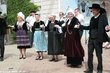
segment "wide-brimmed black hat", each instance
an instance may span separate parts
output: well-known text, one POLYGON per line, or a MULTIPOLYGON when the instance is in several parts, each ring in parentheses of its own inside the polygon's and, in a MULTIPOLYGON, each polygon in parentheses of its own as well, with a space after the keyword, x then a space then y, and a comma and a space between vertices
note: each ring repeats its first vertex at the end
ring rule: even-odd
POLYGON ((101 15, 102 14, 107 12, 106 11, 105 9, 101 7, 100 10, 101 15))
POLYGON ((89 7, 89 9, 100 9, 101 8, 99 4, 92 4, 92 7, 89 7))

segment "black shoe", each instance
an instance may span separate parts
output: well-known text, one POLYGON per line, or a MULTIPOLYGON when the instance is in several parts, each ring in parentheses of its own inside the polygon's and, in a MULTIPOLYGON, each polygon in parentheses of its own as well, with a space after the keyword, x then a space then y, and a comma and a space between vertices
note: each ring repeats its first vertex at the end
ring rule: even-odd
POLYGON ((93 73, 93 71, 91 70, 88 70, 84 71, 84 73, 93 73))
POLYGON ((4 61, 4 58, 0 58, 0 61, 4 61))
POLYGON ((102 70, 98 70, 97 73, 102 73, 102 70))
POLYGON ((48 61, 52 62, 50 61, 55 61, 55 59, 53 57, 52 59, 48 61))
POLYGON ((39 60, 43 60, 43 57, 40 57, 39 60))
POLYGON ((36 57, 35 61, 36 60, 39 60, 40 58, 41 57, 36 57))
POLYGON ((77 68, 81 68, 83 66, 81 65, 71 65, 71 67, 77 68))
POLYGON ((54 62, 58 62, 60 60, 56 59, 55 58, 54 62))
POLYGON ((26 59, 26 57, 23 57, 23 59, 26 59))
POLYGON ((22 59, 24 57, 19 57, 19 59, 22 59))

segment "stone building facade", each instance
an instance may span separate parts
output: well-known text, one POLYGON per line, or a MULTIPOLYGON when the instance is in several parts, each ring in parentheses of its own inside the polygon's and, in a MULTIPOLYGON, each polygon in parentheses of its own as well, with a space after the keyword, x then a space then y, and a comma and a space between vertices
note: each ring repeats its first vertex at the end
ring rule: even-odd
POLYGON ((57 15, 58 17, 58 13, 61 11, 63 11, 65 14, 71 7, 74 11, 74 9, 80 7, 81 11, 84 15, 86 19, 89 19, 89 20, 86 21, 89 21, 90 19, 91 17, 91 13, 88 9, 88 6, 89 8, 92 4, 93 3, 98 3, 99 4, 106 9, 109 22, 110 20, 110 0, 31 0, 32 3, 33 1, 33 3, 41 6, 39 13, 40 13, 42 18, 44 21, 47 20, 48 16, 53 13, 57 15), (85 8, 85 12, 82 12, 82 8, 85 8), (85 2, 85 6, 84 3, 81 2, 85 2))
POLYGON ((3 15, 6 14, 7 14, 7 7, 6 2, 8 1, 4 0, 0 0, 0 12, 1 10, 3 15))
POLYGON ((43 20, 45 21, 48 17, 49 15, 55 13, 53 14, 58 14, 61 10, 62 12, 61 7, 62 0, 31 0, 32 3, 33 1, 33 3, 38 5, 41 6, 39 13, 41 14, 43 20))

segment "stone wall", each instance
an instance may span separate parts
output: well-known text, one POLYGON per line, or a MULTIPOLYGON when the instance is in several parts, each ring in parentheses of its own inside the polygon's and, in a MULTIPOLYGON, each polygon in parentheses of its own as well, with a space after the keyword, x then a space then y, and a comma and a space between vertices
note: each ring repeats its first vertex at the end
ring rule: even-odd
POLYGON ((45 22, 47 20, 49 15, 53 13, 56 14, 58 14, 60 10, 60 6, 59 1, 61 0, 33 0, 31 1, 35 4, 41 5, 41 8, 39 13, 41 14, 41 20, 42 18, 45 22))

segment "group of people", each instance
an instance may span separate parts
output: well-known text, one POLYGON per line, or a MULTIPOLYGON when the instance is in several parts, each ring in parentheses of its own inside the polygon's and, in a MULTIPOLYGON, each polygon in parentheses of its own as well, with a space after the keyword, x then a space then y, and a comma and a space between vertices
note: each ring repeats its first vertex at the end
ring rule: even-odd
MULTIPOLYGON (((93 4, 90 8, 93 14, 93 16, 90 21, 90 25, 88 26, 84 26, 84 19, 83 15, 80 14, 80 9, 78 8, 74 10, 76 11, 70 10, 68 11, 66 19, 65 20, 64 13, 62 12, 59 13, 59 20, 56 20, 56 16, 52 14, 52 15, 49 16, 47 24, 46 24, 40 19, 40 15, 35 12, 36 11, 31 11, 30 15, 25 19, 25 17, 23 13, 21 12, 18 13, 17 16, 18 21, 16 23, 13 30, 16 32, 17 48, 19 49, 20 53, 20 58, 18 59, 26 59, 26 49, 32 47, 34 43, 34 48, 37 54, 35 61, 36 60, 43 60, 44 56, 43 57, 43 52, 48 52, 48 55, 51 55, 51 59, 48 61, 58 62, 59 60, 58 55, 60 55, 64 54, 66 57, 67 65, 71 67, 81 67, 84 60, 84 55, 85 57, 84 50, 81 43, 81 39, 83 32, 83 30, 89 30, 89 34, 88 49, 88 69, 85 71, 83 72, 88 73, 93 73, 93 53, 95 49, 96 53, 96 54, 98 61, 97 73, 101 73, 103 72, 102 55, 103 50, 101 49, 103 48, 102 46, 103 42, 109 41, 107 36, 106 31, 110 30, 108 26, 107 16, 106 15, 106 11, 102 8, 101 8, 99 4, 93 4), (48 32, 48 39, 46 39, 45 31, 46 32, 48 32)), ((1 37, 0 35, 0 43, 2 43, 1 40, 2 35, 1 37)), ((0 33, 3 28, 1 29, 0 27, 0 33)), ((3 53, 2 49, 1 52, 3 53)), ((1 26, 1 22, 0 24, 1 26)), ((1 45, 0 47, 1 49, 1 45)), ((1 56, 2 58, 2 55, 1 56)))
MULTIPOLYGON (((75 17, 73 9, 68 11, 67 20, 64 19, 64 13, 62 12, 59 13, 60 20, 56 20, 56 16, 54 14, 50 15, 48 21, 46 25, 40 18, 40 15, 35 12, 36 11, 31 11, 30 15, 25 19, 24 19, 25 17, 23 13, 21 12, 20 11, 17 15, 17 18, 18 20, 14 26, 14 29, 12 29, 16 32, 17 48, 19 49, 20 53, 20 58, 18 59, 25 59, 26 57, 26 49, 32 47, 33 43, 34 45, 35 50, 37 53, 36 60, 42 60, 44 58, 43 53, 47 51, 49 56, 50 55, 51 55, 51 59, 48 61, 52 61, 57 62, 59 61, 58 55, 60 55, 65 54, 63 55, 67 56, 67 64, 71 64, 73 66, 81 65, 83 60, 84 55, 84 51, 80 41, 80 37, 81 39, 79 32, 78 24, 80 24, 79 20, 75 17), (46 37, 45 32, 48 32, 48 42, 46 38, 46 37), (66 24, 65 22, 66 20, 66 24), (30 36, 30 40, 29 38, 30 36)), ((80 10, 76 9, 76 16, 79 11, 80 10)), ((81 21, 82 23, 82 20, 81 21)))

